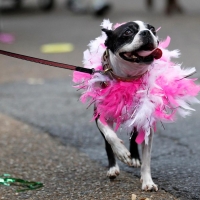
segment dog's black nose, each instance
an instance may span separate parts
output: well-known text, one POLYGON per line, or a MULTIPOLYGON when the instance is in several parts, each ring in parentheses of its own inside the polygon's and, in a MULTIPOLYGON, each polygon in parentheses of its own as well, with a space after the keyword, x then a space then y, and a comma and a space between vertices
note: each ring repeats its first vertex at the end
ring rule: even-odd
POLYGON ((148 30, 143 30, 145 31, 141 31, 140 34, 141 36, 145 37, 150 36, 150 31, 148 30))

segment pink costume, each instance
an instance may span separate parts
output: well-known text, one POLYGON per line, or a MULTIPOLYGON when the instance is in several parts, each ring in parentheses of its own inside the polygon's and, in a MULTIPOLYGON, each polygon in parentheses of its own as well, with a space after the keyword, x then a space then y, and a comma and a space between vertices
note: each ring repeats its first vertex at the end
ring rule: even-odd
MULTIPOLYGON (((128 82, 124 82, 115 80, 111 80, 108 76, 97 73, 93 75, 89 75, 85 73, 78 72, 74 72, 73 77, 73 81, 78 85, 75 86, 84 90, 80 100, 84 103, 89 100, 89 104, 95 104, 96 106, 95 118, 99 116, 101 121, 106 124, 106 121, 113 121, 115 125, 115 130, 117 130, 121 127, 130 132, 136 127, 139 133, 136 142, 140 143, 144 141, 147 145, 151 127, 155 129, 156 122, 175 122, 177 114, 184 117, 190 114, 194 109, 190 107, 192 103, 200 103, 196 97, 200 90, 200 86, 194 83, 195 79, 186 78, 195 72, 195 68, 187 69, 181 69, 181 65, 172 62, 170 58, 177 58, 180 54, 178 50, 170 51, 166 49, 170 42, 170 37, 167 37, 166 41, 160 42, 159 47, 162 51, 162 57, 149 65, 148 71, 139 79, 128 82), (101 82, 106 82, 107 86, 103 88, 101 82)), ((83 63, 85 68, 93 68, 96 70, 103 70, 101 59, 106 48, 104 44, 107 36, 103 31, 101 36, 90 42, 89 49, 84 52, 84 58, 83 63)), ((112 29, 112 25, 108 20, 104 20, 101 26, 108 29, 112 29)), ((119 27, 118 23, 114 28, 119 27)))

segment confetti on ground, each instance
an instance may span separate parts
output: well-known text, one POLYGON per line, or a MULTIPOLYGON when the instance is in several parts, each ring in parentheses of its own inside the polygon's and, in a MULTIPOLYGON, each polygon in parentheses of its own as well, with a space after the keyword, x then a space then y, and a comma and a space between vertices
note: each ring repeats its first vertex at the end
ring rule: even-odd
POLYGON ((15 37, 11 34, 7 33, 0 33, 0 42, 10 44, 14 42, 15 41, 15 37))
POLYGON ((30 85, 43 85, 45 81, 42 79, 29 78, 28 80, 27 78, 27 83, 30 85))
POLYGON ((136 200, 136 197, 138 197, 134 194, 132 194, 132 199, 130 200, 136 200))
POLYGON ((63 53, 72 52, 74 49, 74 45, 70 43, 53 43, 55 44, 50 44, 42 45, 41 48, 41 52, 44 53, 63 53))
POLYGON ((39 182, 27 181, 22 179, 10 177, 12 176, 9 174, 4 174, 0 175, 0 184, 6 186, 10 186, 14 185, 15 186, 19 186, 23 188, 16 190, 18 192, 23 192, 27 190, 33 190, 38 189, 44 186, 43 185, 43 184, 39 182))

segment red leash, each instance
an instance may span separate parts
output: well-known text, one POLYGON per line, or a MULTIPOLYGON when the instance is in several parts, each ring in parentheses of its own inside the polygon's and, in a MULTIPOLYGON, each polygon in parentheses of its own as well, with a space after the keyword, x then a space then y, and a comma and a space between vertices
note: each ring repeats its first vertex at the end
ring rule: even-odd
POLYGON ((67 69, 75 71, 77 71, 85 73, 93 74, 98 71, 93 70, 95 69, 90 69, 77 66, 61 63, 46 60, 33 57, 28 56, 15 53, 5 51, 1 50, 0 49, 0 54, 19 59, 28 61, 41 64, 55 67, 67 69))

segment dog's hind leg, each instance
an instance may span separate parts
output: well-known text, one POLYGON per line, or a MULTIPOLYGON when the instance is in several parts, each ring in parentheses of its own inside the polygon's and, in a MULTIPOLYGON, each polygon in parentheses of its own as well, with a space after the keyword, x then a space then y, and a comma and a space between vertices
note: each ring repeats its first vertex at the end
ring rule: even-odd
POLYGON ((140 158, 139 154, 138 145, 135 141, 136 137, 137 137, 138 133, 136 128, 135 127, 131 134, 130 141, 130 151, 131 155, 132 163, 134 167, 140 167, 141 165, 140 158))
POLYGON ((118 138, 116 134, 112 128, 112 126, 107 124, 102 123, 100 119, 98 117, 97 121, 97 125, 103 135, 104 135, 105 139, 110 145, 113 152, 117 157, 120 160, 126 164, 132 166, 132 162, 130 153, 124 145, 122 140, 118 138))
POLYGON ((143 142, 142 147, 142 159, 141 174, 142 190, 149 191, 149 190, 153 190, 157 191, 158 190, 158 186, 153 182, 151 175, 151 166, 150 168, 151 162, 151 152, 153 137, 153 131, 151 128, 150 132, 148 144, 145 144, 145 142, 143 142))

